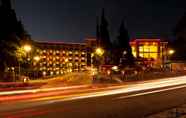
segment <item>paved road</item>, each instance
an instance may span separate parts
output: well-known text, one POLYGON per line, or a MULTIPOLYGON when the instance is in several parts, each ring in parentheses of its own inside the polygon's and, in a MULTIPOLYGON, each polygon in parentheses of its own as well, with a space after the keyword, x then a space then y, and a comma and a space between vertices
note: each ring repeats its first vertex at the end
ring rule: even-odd
POLYGON ((41 94, 45 94, 45 96, 33 97, 29 97, 32 95, 24 93, 20 95, 6 96, 0 96, 0 103, 1 104, 0 111, 0 118, 142 118, 151 114, 186 103, 186 76, 181 76, 183 77, 170 78, 159 80, 155 80, 137 83, 129 85, 125 85, 115 86, 105 88, 99 87, 87 88, 83 88, 79 90, 71 90, 69 95, 68 92, 62 92, 58 90, 54 91, 47 91, 39 93, 35 91, 36 93, 31 96, 37 96, 41 94), (4 99, 6 98, 12 98, 10 99, 4 99))

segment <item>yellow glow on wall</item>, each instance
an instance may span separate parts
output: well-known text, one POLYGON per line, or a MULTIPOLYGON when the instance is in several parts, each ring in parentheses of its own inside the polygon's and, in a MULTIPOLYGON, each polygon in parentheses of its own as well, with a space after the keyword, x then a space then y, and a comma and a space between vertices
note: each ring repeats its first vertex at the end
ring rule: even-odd
POLYGON ((133 46, 131 46, 132 50, 132 53, 134 57, 138 57, 137 56, 136 48, 133 46))

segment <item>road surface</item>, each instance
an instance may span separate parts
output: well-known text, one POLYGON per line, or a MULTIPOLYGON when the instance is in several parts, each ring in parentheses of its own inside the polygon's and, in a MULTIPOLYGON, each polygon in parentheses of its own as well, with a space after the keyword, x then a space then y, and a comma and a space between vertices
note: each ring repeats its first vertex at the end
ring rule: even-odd
POLYGON ((186 75, 181 77, 177 77, 158 80, 154 80, 142 82, 135 83, 135 84, 104 87, 97 86, 93 87, 84 87, 69 89, 62 91, 62 88, 58 88, 39 90, 20 91, 16 93, 16 91, 7 93, 8 92, 2 92, 0 98, 0 105, 1 103, 0 112, 0 118, 143 118, 151 114, 159 112, 163 110, 181 105, 186 103, 186 75))

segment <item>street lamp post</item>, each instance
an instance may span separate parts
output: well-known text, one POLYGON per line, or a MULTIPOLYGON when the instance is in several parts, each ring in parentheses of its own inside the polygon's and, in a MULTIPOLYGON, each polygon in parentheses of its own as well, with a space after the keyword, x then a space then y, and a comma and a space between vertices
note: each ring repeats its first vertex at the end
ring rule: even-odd
POLYGON ((168 51, 168 58, 170 65, 170 69, 172 72, 172 65, 170 61, 171 54, 172 56, 175 52, 175 50, 171 49, 169 50, 168 51))
MULTIPOLYGON (((37 66, 37 64, 40 60, 40 57, 38 56, 36 56, 33 58, 35 62, 35 65, 37 66)), ((38 71, 37 67, 36 68, 36 73, 37 75, 36 75, 38 79, 38 71)), ((34 76, 35 78, 35 73, 34 76)))
POLYGON ((103 57, 104 52, 105 51, 101 48, 96 48, 95 52, 97 55, 101 57, 102 55, 103 57))
POLYGON ((175 52, 176 51, 172 49, 171 48, 168 52, 169 55, 173 55, 175 52))
POLYGON ((24 47, 24 49, 27 53, 31 51, 31 49, 32 49, 30 45, 24 45, 23 49, 24 47))
MULTIPOLYGON (((26 57, 29 55, 27 55, 32 49, 33 48, 29 45, 27 44, 22 47, 22 48, 25 52, 26 53, 26 57)), ((21 65, 19 61, 19 76, 21 76, 21 65)))
MULTIPOLYGON (((99 58, 100 63, 98 64, 101 65, 103 60, 102 58, 105 52, 101 47, 97 47, 99 48, 96 48, 95 52, 95 56, 96 54, 99 58)), ((97 70, 99 71, 99 66, 98 66, 97 70)))

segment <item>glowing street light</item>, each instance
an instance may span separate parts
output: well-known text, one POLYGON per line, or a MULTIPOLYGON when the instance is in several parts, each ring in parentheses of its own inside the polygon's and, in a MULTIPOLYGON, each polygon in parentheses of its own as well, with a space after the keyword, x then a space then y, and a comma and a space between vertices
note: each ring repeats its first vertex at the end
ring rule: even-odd
POLYGON ((24 47, 23 47, 26 52, 30 52, 32 49, 30 45, 24 45, 24 47))
POLYGON ((169 55, 171 55, 175 53, 175 50, 171 49, 168 51, 169 55))
POLYGON ((38 62, 40 59, 40 57, 38 56, 36 56, 35 55, 34 60, 38 62))
POLYGON ((97 48, 95 52, 98 56, 102 56, 104 54, 104 50, 101 48, 97 48))

